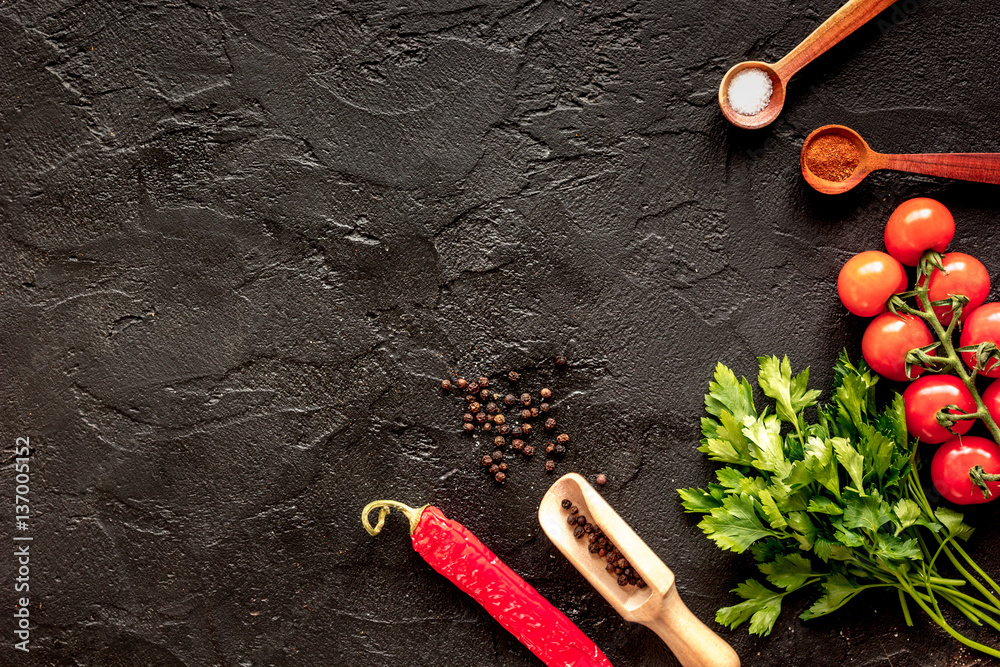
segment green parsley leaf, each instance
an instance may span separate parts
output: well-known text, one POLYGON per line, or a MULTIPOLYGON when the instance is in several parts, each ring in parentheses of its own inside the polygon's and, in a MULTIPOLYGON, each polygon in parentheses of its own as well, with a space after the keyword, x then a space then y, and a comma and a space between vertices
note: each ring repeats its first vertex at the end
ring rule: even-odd
POLYGON ((759 469, 773 472, 780 477, 786 477, 791 472, 791 463, 786 458, 783 445, 784 441, 780 434, 780 422, 775 416, 763 416, 755 421, 749 418, 745 419, 743 432, 755 446, 753 464, 759 469))
POLYGON ((807 407, 814 405, 820 395, 819 391, 807 389, 809 371, 806 369, 793 378, 791 374, 791 365, 787 356, 780 361, 774 356, 758 358, 760 371, 758 377, 758 383, 765 395, 776 401, 776 414, 780 420, 797 425, 799 419, 798 414, 807 407))
POLYGON ((954 537, 967 541, 972 534, 974 529, 963 522, 964 515, 948 508, 944 507, 940 507, 934 510, 935 516, 947 530, 948 537, 954 537))
POLYGON ((772 585, 790 591, 800 588, 813 576, 812 564, 808 559, 797 553, 779 556, 772 562, 759 564, 758 568, 772 585))
POLYGON ((837 459, 847 472, 854 486, 854 490, 860 495, 865 495, 863 481, 863 474, 864 460, 860 453, 855 450, 846 439, 838 437, 830 440, 836 455, 837 459))
POLYGON ((764 514, 772 528, 779 529, 785 528, 788 524, 771 495, 769 491, 765 488, 758 491, 758 497, 761 503, 764 514))
POLYGON ((848 602, 862 590, 858 585, 850 581, 845 575, 838 573, 833 573, 822 583, 825 593, 807 610, 801 614, 800 618, 806 620, 828 614, 838 609, 848 602))
POLYGON ((893 512, 897 519, 897 529, 894 534, 898 536, 901 531, 915 524, 922 514, 920 507, 915 501, 909 498, 901 498, 893 507, 893 512))
POLYGON ((757 414, 753 401, 753 389, 747 380, 738 381, 734 373, 720 362, 716 367, 714 380, 709 386, 709 393, 705 398, 706 411, 717 417, 721 415, 722 411, 728 411, 739 423, 747 417, 757 418, 757 414))
POLYGON ((843 519, 845 527, 852 528, 860 528, 875 533, 884 524, 892 520, 891 507, 884 502, 878 492, 874 491, 868 496, 848 499, 843 519))
POLYGON ((722 507, 712 509, 709 515, 702 519, 699 525, 703 532, 722 549, 741 553, 757 540, 771 536, 779 536, 776 532, 765 527, 756 512, 753 498, 746 494, 726 496, 722 507))
POLYGON ((690 488, 686 489, 678 489, 682 504, 686 512, 693 513, 706 513, 716 508, 721 507, 723 503, 712 496, 709 492, 696 488, 690 488))
POLYGON ((745 600, 737 605, 720 609, 716 615, 716 622, 734 629, 747 620, 751 619, 750 632, 759 635, 769 635, 781 610, 781 602, 783 595, 772 591, 756 580, 750 578, 732 591, 745 600))

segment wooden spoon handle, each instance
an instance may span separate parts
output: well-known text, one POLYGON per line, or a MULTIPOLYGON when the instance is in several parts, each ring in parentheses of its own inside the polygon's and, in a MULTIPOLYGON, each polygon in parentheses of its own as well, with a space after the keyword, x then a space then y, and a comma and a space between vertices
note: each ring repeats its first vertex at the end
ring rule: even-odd
POLYGON ((897 154, 881 155, 872 167, 876 169, 887 169, 983 183, 1000 184, 1000 153, 932 153, 930 154, 897 154))
POLYGON ((779 77, 786 82, 803 67, 857 29, 893 3, 896 0, 850 0, 812 33, 781 60, 773 66, 779 77))
POLYGON ((657 634, 669 647, 683 667, 739 667, 740 659, 732 647, 693 615, 680 598, 675 587, 664 597, 662 610, 659 616, 643 623, 657 634))

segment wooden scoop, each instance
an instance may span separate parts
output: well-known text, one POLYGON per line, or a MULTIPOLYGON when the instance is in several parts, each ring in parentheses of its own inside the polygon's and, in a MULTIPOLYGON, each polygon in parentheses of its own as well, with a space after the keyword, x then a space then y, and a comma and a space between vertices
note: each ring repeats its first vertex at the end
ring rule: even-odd
POLYGON ((729 645, 694 616, 681 600, 675 586, 674 574, 619 516, 587 481, 577 473, 570 473, 557 480, 543 497, 539 509, 539 522, 551 541, 625 620, 641 623, 655 632, 668 646, 684 667, 740 667, 739 657, 729 645), (614 577, 605 571, 606 561, 588 551, 588 540, 574 538, 573 529, 567 522, 568 512, 560 506, 563 499, 569 499, 586 519, 600 528, 619 550, 648 585, 643 590, 633 586, 620 587, 614 577))
POLYGON ((855 187, 870 173, 877 170, 891 170, 991 184, 1000 184, 1000 153, 941 153, 919 154, 885 154, 874 151, 855 130, 840 125, 827 125, 814 130, 805 140, 800 156, 801 171, 808 184, 823 194, 841 194, 855 187), (810 154, 821 138, 836 136, 850 143, 860 156, 858 163, 851 174, 842 181, 831 181, 812 173, 808 165, 810 154))
POLYGON ((725 117, 736 126, 747 129, 761 128, 773 122, 781 112, 784 102, 787 83, 799 70, 892 4, 896 0, 850 0, 777 63, 771 64, 754 61, 746 61, 736 65, 728 71, 721 83, 719 93, 719 103, 725 117), (770 76, 772 84, 772 94, 768 105, 760 112, 751 116, 739 114, 729 103, 728 90, 733 77, 746 68, 756 68, 764 71, 770 76))

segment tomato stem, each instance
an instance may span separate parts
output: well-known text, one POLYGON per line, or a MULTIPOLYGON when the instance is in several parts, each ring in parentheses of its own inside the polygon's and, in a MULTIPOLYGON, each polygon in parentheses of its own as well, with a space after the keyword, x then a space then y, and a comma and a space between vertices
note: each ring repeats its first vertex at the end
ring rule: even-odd
MULTIPOLYGON (((982 420, 991 434, 995 442, 1000 443, 1000 428, 988 411, 975 385, 975 379, 978 374, 978 363, 971 372, 967 371, 960 356, 956 351, 952 339, 964 305, 960 300, 953 303, 950 321, 946 328, 941 322, 928 296, 930 276, 934 269, 941 266, 941 255, 933 250, 925 252, 918 266, 918 275, 912 295, 915 297, 920 309, 914 308, 904 301, 894 301, 895 310, 901 310, 906 313, 920 317, 929 324, 940 344, 937 355, 940 359, 938 365, 955 373, 971 393, 977 407, 976 416, 982 420)), ((971 416, 951 415, 952 418, 972 418, 971 416)))

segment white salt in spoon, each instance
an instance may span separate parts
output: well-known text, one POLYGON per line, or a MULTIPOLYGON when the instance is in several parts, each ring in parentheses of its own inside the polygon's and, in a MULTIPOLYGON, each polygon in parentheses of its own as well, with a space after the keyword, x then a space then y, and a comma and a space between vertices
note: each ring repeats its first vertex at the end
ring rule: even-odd
POLYGON ((722 80, 719 91, 719 103, 725 117, 736 126, 746 129, 756 129, 766 126, 775 120, 783 108, 786 85, 795 73, 892 4, 896 0, 850 0, 789 53, 775 64, 753 61, 742 62, 731 68, 722 80), (748 114, 739 113, 730 102, 729 91, 733 78, 741 72, 750 69, 762 70, 770 79, 770 91, 765 87, 744 89, 738 102, 752 107, 758 106, 754 91, 759 92, 763 108, 756 113, 748 114))
POLYGON ((625 620, 642 624, 654 631, 668 646, 684 667, 740 667, 739 657, 729 645, 693 615, 681 600, 675 586, 674 574, 620 517, 585 479, 576 473, 570 473, 557 480, 543 497, 539 509, 539 521, 545 533, 570 562, 625 620), (632 586, 619 587, 614 577, 605 571, 606 561, 588 551, 588 540, 574 538, 573 529, 567 522, 569 514, 560 504, 563 499, 569 499, 588 521, 601 529, 646 583, 647 587, 642 589, 632 586))

